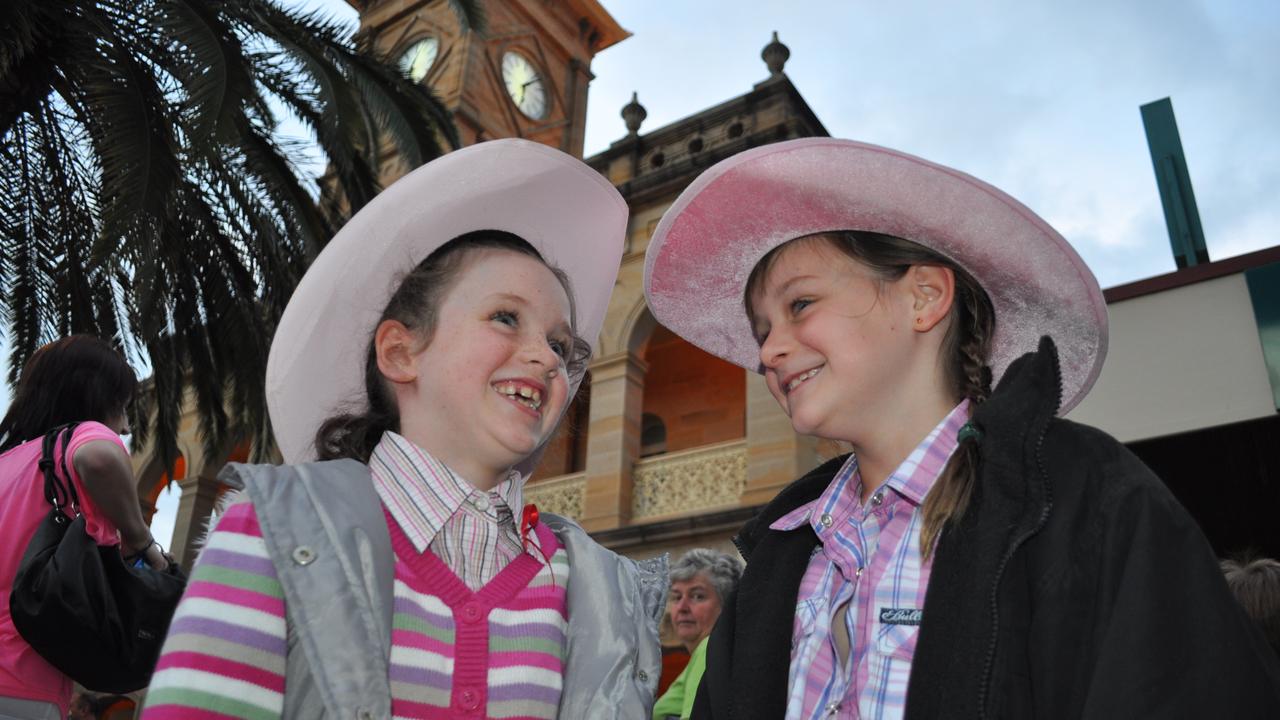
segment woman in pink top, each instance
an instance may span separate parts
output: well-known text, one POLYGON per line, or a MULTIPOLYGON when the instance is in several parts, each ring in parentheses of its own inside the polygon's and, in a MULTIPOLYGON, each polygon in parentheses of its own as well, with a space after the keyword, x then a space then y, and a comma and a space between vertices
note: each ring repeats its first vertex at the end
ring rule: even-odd
POLYGON ((72 692, 72 681, 45 661, 17 632, 11 620, 7 597, 28 542, 48 511, 38 467, 42 437, 46 432, 67 423, 80 422, 67 447, 71 477, 81 501, 87 531, 101 545, 119 545, 126 555, 143 557, 153 568, 165 568, 168 562, 151 535, 139 507, 130 460, 119 434, 129 432, 126 410, 136 388, 135 374, 122 356, 107 343, 93 336, 75 335, 48 344, 36 351, 24 369, 11 405, 0 424, 0 548, 0 591, 7 600, 0 604, 0 720, 64 718, 72 692))

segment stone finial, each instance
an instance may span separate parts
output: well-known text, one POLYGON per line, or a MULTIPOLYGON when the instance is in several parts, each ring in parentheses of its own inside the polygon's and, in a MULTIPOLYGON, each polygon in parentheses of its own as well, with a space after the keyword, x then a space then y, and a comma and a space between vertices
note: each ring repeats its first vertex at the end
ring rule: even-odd
POLYGON ((633 137, 638 135, 638 131, 643 121, 647 116, 647 111, 638 101, 638 93, 633 92, 633 96, 630 102, 622 108, 621 115, 624 120, 628 132, 628 136, 633 137))
POLYGON ((790 49, 779 41, 777 31, 772 32, 772 41, 763 48, 761 55, 771 74, 771 77, 778 77, 782 75, 784 66, 790 55, 790 49))

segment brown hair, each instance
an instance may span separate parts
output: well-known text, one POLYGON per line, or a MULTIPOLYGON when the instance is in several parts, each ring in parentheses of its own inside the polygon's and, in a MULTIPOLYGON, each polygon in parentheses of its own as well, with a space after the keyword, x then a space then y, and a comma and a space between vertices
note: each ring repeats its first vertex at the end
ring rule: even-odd
POLYGON ((1245 611, 1261 628, 1266 639, 1276 653, 1280 656, 1280 562, 1270 558, 1258 558, 1248 561, 1223 560, 1221 565, 1227 584, 1245 611))
MULTIPOLYGON (((350 458, 366 463, 384 433, 399 430, 399 411, 389 387, 378 368, 376 350, 372 335, 384 320, 397 320, 419 336, 424 347, 430 343, 436 327, 439 305, 471 259, 484 250, 504 250, 519 253, 546 262, 534 247, 515 234, 494 230, 480 230, 458 236, 439 247, 411 271, 400 283, 373 329, 367 347, 364 377, 367 406, 363 412, 338 414, 325 420, 317 431, 314 442, 319 460, 350 458)), ((583 373, 590 353, 590 345, 574 333, 566 359, 566 368, 571 382, 583 373)), ((548 264, 548 268, 564 288, 570 304, 570 326, 577 330, 576 305, 569 279, 563 271, 548 264)))
POLYGON ((56 340, 38 348, 24 366, 10 406, 0 423, 0 453, 67 423, 87 421, 107 422, 117 413, 124 413, 134 395, 137 383, 135 374, 121 353, 109 343, 95 336, 78 334, 56 340))
MULTIPOLYGON (((898 280, 914 265, 933 265, 951 269, 955 276, 955 298, 951 311, 951 320, 941 349, 951 390, 956 401, 967 397, 974 405, 984 402, 991 392, 991 370, 987 364, 995 327, 995 316, 989 297, 973 277, 948 258, 915 242, 892 236, 864 231, 840 231, 807 236, 776 247, 757 263, 749 277, 744 295, 744 303, 749 320, 755 325, 752 301, 763 288, 764 280, 784 249, 795 246, 796 242, 822 242, 837 250, 871 270, 882 285, 898 280)), ((960 444, 925 500, 921 547, 926 556, 931 552, 943 528, 963 516, 971 497, 980 457, 977 437, 968 437, 960 444)))

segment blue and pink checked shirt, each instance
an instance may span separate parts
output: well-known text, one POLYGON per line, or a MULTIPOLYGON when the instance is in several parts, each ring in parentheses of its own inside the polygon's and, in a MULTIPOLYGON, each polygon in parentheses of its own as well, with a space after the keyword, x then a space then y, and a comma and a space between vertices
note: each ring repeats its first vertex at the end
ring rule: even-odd
POLYGON ((968 399, 952 410, 909 455, 864 505, 860 498, 860 479, 856 457, 852 455, 817 501, 799 507, 771 524, 771 529, 787 531, 809 523, 820 538, 800 586, 793 628, 793 644, 788 687, 787 720, 854 719, 878 720, 903 717, 909 678, 931 567, 921 551, 919 537, 923 521, 922 503, 957 446, 957 434, 970 415, 968 399), (844 618, 851 646, 847 662, 839 659, 831 629, 836 610, 848 603, 844 618))

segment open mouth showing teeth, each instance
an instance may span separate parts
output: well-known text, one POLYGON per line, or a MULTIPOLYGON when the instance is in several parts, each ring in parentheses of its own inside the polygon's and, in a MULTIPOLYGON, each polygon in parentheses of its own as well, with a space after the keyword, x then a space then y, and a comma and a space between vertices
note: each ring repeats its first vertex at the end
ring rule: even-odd
POLYGON ((822 368, 821 367, 817 367, 803 373, 793 379, 787 384, 786 391, 788 393, 792 392, 797 387, 804 382, 818 374, 822 368))
POLYGON ((542 392, 531 387, 514 383, 499 383, 493 387, 498 393, 507 397, 513 401, 535 410, 540 409, 542 398, 542 392))

